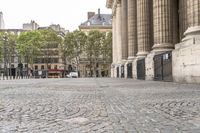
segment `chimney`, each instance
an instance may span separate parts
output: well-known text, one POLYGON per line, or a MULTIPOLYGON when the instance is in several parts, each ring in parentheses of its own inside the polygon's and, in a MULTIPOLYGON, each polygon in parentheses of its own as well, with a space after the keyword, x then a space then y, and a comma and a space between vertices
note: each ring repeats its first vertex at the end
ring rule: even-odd
POLYGON ((88 12, 88 20, 94 16, 95 14, 95 12, 88 12))
POLYGON ((100 17, 100 7, 98 10, 98 14, 100 17))

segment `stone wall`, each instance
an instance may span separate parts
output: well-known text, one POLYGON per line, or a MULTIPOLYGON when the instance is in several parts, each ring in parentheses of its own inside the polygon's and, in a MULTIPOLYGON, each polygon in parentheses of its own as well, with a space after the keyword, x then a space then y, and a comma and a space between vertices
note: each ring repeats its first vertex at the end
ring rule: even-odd
POLYGON ((181 43, 176 45, 176 48, 173 52, 173 77, 175 82, 188 83, 200 83, 200 35, 199 38, 194 38, 181 43))

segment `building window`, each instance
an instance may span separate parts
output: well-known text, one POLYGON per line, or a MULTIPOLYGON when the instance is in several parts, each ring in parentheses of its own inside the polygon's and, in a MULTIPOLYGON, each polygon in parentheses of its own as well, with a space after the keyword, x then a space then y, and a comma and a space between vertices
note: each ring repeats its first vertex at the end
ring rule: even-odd
POLYGON ((51 65, 48 65, 48 69, 51 69, 51 65))
POLYGON ((57 70, 57 65, 56 66, 55 64, 54 69, 57 70))
POLYGON ((35 69, 36 70, 38 70, 38 66, 36 64, 35 69))
POLYGON ((41 69, 44 70, 44 65, 43 66, 42 64, 41 69))

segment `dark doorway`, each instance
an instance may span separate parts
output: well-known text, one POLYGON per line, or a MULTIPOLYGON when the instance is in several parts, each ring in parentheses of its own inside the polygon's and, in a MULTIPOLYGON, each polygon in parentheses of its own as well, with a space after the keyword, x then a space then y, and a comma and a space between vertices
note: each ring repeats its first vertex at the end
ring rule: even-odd
POLYGON ((119 67, 117 67, 117 78, 119 78, 119 67))
POLYGON ((125 74, 124 76, 124 65, 122 65, 121 68, 121 78, 124 78, 125 74))
POLYGON ((128 63, 127 66, 127 78, 132 78, 132 63, 128 63))
POLYGON ((155 56, 154 59, 154 79, 158 81, 173 81, 172 74, 172 52, 165 52, 167 53, 160 54, 155 56))
POLYGON ((144 80, 145 80, 145 59, 141 59, 137 61, 137 79, 144 80))
POLYGON ((9 75, 14 77, 15 79, 16 73, 16 68, 10 68, 10 72, 11 72, 9 75))

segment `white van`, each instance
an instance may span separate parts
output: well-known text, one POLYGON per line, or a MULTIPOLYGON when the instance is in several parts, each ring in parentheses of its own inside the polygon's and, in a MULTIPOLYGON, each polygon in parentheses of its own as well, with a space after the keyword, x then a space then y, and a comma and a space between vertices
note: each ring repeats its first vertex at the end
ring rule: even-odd
POLYGON ((78 72, 70 72, 69 77, 72 78, 78 78, 78 72))

